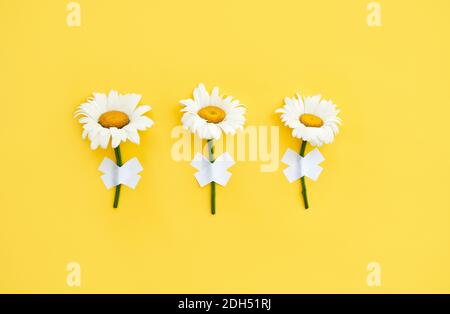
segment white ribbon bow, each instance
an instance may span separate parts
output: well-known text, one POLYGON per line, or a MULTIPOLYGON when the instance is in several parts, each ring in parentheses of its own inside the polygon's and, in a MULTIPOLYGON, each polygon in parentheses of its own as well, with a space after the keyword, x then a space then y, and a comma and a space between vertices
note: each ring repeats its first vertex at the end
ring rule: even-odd
POLYGON ((308 153, 304 158, 292 150, 288 149, 282 159, 282 162, 290 166, 283 171, 286 177, 290 183, 294 182, 304 176, 308 177, 313 180, 316 181, 321 173, 323 168, 318 165, 325 159, 317 148, 308 153))
POLYGON ((108 158, 104 158, 99 168, 100 171, 105 174, 101 177, 107 189, 109 189, 115 186, 122 184, 134 189, 137 185, 141 177, 139 174, 143 169, 137 158, 134 158, 125 163, 122 167, 117 166, 112 160, 108 158))
POLYGON ((212 164, 209 160, 199 153, 195 155, 191 165, 199 171, 194 175, 201 187, 203 187, 211 182, 215 182, 223 186, 225 186, 229 180, 232 174, 226 170, 235 164, 233 159, 230 154, 227 152, 219 156, 212 164))

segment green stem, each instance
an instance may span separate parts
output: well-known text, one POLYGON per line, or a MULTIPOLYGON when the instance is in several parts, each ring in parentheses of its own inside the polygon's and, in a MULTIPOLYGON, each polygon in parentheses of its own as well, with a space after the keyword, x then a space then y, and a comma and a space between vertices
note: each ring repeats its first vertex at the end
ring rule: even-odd
MULTIPOLYGON (((303 197, 305 209, 308 209, 309 207, 308 199, 307 194, 306 184, 305 180, 305 176, 301 177, 302 195, 303 197)), ((303 140, 302 143, 300 151, 300 156, 304 157, 307 143, 307 141, 303 140)))
MULTIPOLYGON (((211 214, 214 215, 215 215, 216 211, 216 185, 214 181, 212 182, 211 183, 211 214)), ((213 139, 208 139, 210 140, 207 140, 208 145, 209 157, 210 162, 213 163, 214 161, 214 148, 213 139)))
MULTIPOLYGON (((114 149, 117 164, 120 168, 123 165, 122 160, 121 154, 120 145, 115 148, 114 149)), ((115 209, 118 208, 119 199, 120 197, 121 186, 120 184, 116 186, 114 202, 114 204, 113 206, 115 209)))

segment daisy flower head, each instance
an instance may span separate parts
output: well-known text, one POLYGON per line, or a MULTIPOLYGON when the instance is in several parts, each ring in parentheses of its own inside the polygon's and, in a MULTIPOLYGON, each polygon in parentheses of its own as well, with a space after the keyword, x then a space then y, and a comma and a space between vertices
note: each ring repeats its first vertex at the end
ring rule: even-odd
POLYGON ((194 98, 179 101, 184 107, 181 111, 183 112, 182 123, 186 129, 197 135, 202 139, 212 140, 211 139, 219 140, 222 133, 234 135, 237 130, 242 130, 245 122, 245 117, 246 109, 242 106, 238 100, 233 100, 232 96, 226 97, 219 95, 219 87, 214 87, 210 95, 203 84, 199 84, 194 90, 193 94, 194 98))
POLYGON ((153 125, 153 121, 143 114, 151 110, 150 106, 144 105, 138 106, 142 96, 137 94, 120 94, 112 89, 108 95, 101 93, 94 93, 93 97, 89 98, 87 102, 79 106, 75 116, 81 116, 79 121, 83 126, 82 139, 88 138, 91 142, 90 148, 94 150, 99 147, 106 149, 111 141, 112 148, 117 148, 121 142, 125 142, 128 140, 139 145, 140 139, 138 131, 143 131, 149 128, 153 125))
POLYGON ((276 110, 276 112, 281 113, 281 119, 285 125, 293 129, 292 134, 295 137, 308 142, 313 146, 319 146, 332 143, 336 134, 338 133, 341 120, 338 116, 340 110, 329 100, 322 99, 321 95, 306 97, 302 98, 298 93, 296 98, 285 97, 285 106, 276 110))

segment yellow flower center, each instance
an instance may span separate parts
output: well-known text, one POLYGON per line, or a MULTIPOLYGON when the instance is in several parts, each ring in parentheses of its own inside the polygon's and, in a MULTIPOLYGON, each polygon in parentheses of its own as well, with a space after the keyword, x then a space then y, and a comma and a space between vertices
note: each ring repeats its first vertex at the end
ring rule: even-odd
POLYGON ((115 127, 119 129, 127 125, 130 121, 128 115, 122 112, 118 111, 110 111, 102 114, 98 120, 99 124, 103 126, 104 128, 108 128, 115 127))
POLYGON ((216 106, 208 106, 199 110, 198 113, 199 116, 204 119, 211 123, 218 123, 222 122, 225 118, 225 114, 226 115, 224 110, 216 106))
POLYGON ((299 119, 302 124, 308 127, 319 127, 323 126, 324 122, 323 121, 320 117, 310 114, 302 114, 299 119))

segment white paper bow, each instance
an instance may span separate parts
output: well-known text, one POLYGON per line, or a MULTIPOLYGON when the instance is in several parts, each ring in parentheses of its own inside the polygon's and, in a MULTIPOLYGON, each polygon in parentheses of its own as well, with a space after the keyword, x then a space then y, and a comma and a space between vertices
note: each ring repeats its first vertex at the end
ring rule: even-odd
POLYGON ((308 177, 313 180, 316 181, 321 173, 323 168, 318 165, 325 159, 317 148, 308 153, 304 158, 292 150, 288 149, 282 159, 282 162, 290 166, 283 171, 285 175, 289 182, 293 182, 299 179, 304 176, 308 177))
POLYGON ((134 189, 137 185, 141 177, 139 174, 143 169, 137 158, 134 158, 125 163, 122 167, 117 166, 112 160, 108 158, 104 158, 98 170, 105 174, 101 177, 107 189, 109 189, 115 186, 122 184, 134 189))
POLYGON ((232 174, 226 170, 235 164, 233 159, 230 154, 227 152, 219 156, 212 164, 209 160, 199 153, 195 155, 191 165, 199 171, 194 175, 201 187, 203 187, 211 182, 215 182, 223 186, 225 186, 229 180, 232 174))

